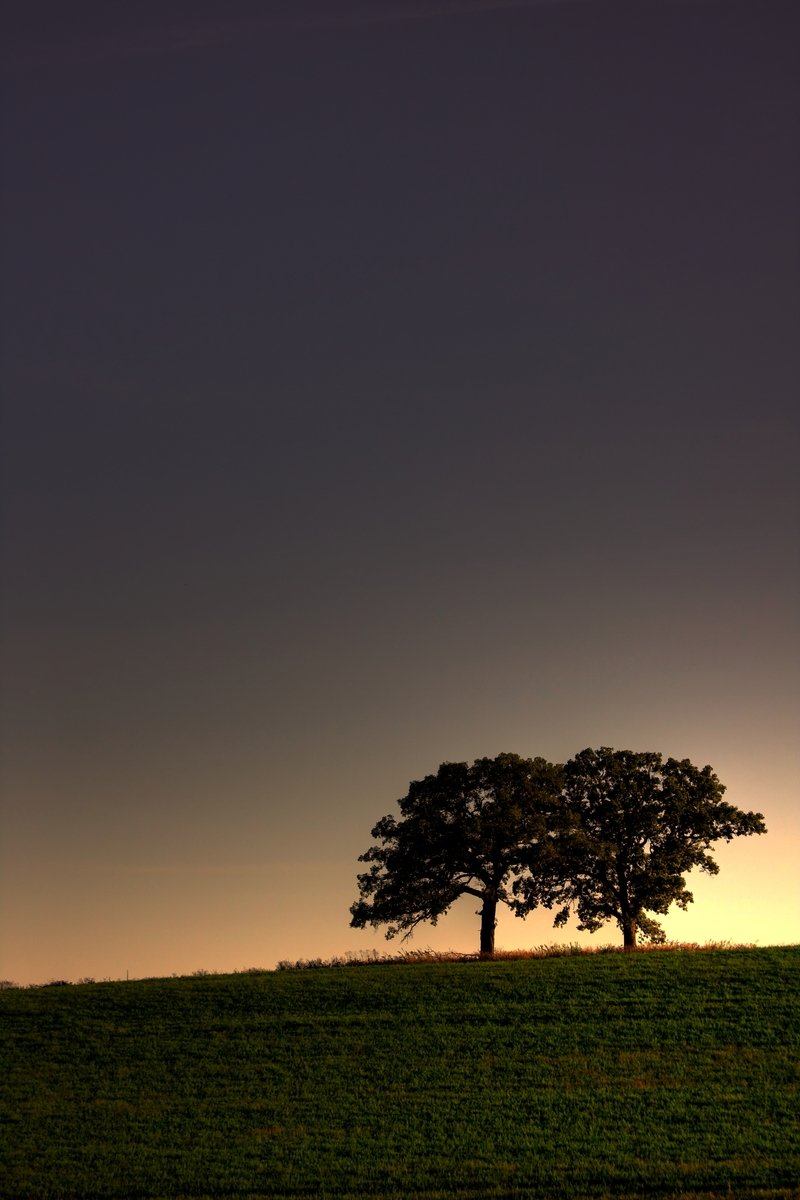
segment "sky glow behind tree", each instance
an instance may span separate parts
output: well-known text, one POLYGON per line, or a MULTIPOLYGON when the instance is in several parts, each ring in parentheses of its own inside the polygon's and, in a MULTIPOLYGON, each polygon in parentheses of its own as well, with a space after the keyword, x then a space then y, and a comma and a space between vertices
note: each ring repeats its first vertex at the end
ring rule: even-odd
MULTIPOLYGON (((0 976, 21 981, 234 968, 384 945, 379 935, 347 928, 357 869, 373 823, 438 763, 512 752, 562 761, 589 745, 655 751, 714 767, 735 806, 764 811, 769 835, 719 849, 720 876, 696 880, 694 907, 666 918, 667 935, 682 940, 797 941, 800 922, 798 775, 798 146, 797 5, 781 0, 585 0, 573 3, 162 3, 152 8, 40 2, 6 16, 3 131, 2 910, 0 976)), ((554 930, 546 913, 500 922, 498 945, 619 938, 554 930)), ((412 944, 471 949, 477 923, 469 900, 412 944)))

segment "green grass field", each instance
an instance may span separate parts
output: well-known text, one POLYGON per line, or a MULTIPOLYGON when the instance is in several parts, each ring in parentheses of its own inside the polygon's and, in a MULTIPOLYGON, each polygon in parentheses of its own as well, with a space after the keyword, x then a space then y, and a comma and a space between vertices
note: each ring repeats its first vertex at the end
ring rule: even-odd
POLYGON ((538 1197, 799 1197, 800 1176, 800 947, 580 956, 513 961, 365 966, 0 991, 2 1030, 2 1196, 20 1200, 62 1197, 538 1197))

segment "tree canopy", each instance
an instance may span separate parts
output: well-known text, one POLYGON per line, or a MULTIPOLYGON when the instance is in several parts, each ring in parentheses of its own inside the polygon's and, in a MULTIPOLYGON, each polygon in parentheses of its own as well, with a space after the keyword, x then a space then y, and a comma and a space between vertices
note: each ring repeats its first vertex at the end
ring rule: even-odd
POLYGON ((536 896, 535 876, 530 876, 523 907, 515 897, 512 888, 523 870, 529 872, 549 859, 553 809, 559 805, 563 780, 562 769, 541 758, 527 759, 506 752, 494 758, 481 758, 472 763, 443 763, 436 774, 410 784, 408 794, 399 801, 401 820, 388 814, 373 827, 372 836, 378 842, 358 859, 371 865, 358 876, 360 899, 351 906, 352 927, 388 925, 386 936, 407 935, 422 921, 436 922, 464 893, 481 901, 480 952, 493 953, 497 905, 503 903, 522 915, 532 907, 536 896))
POLYGON ((652 914, 664 915, 673 903, 684 909, 693 899, 684 875, 695 867, 714 875, 720 870, 709 852, 715 842, 767 832, 762 813, 742 811, 722 799, 725 789, 709 766, 698 768, 689 761, 605 747, 583 750, 563 766, 506 753, 468 763, 443 763, 436 774, 410 784, 408 794, 399 801, 401 819, 386 815, 371 830, 376 843, 359 858, 370 867, 358 876, 359 899, 351 906, 351 927, 387 926, 386 937, 408 936, 421 921, 436 923, 462 894, 480 900, 480 952, 493 954, 497 906, 504 903, 521 917, 539 905, 559 906, 554 923, 561 926, 575 913, 580 930, 596 931, 610 920, 619 924, 625 948, 634 949, 638 937, 655 942, 664 941, 663 929, 652 914))
MULTIPOLYGON (((673 903, 684 909, 694 899, 683 876, 694 867, 713 875, 720 869, 708 851, 714 842, 767 832, 762 813, 742 811, 722 799, 725 788, 708 765, 700 769, 687 760, 666 759, 657 753, 622 751, 606 748, 583 750, 564 766, 564 804, 560 811, 561 831, 557 839, 562 879, 551 898, 563 905, 555 919, 556 926, 565 923, 574 910, 581 930, 595 931, 610 919, 618 922, 626 949, 635 947, 638 934, 651 942, 663 942, 665 933, 651 914, 665 914, 673 903)), ((531 908, 539 901, 535 887, 530 894, 531 908)), ((529 885, 523 876, 517 889, 524 893, 529 885)))

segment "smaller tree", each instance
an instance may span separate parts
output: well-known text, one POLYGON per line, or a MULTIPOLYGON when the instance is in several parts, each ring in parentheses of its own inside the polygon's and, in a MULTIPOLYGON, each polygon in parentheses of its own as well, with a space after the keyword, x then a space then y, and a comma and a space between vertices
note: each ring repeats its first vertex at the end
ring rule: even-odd
MULTIPOLYGON (((579 918, 578 929, 596 931, 608 920, 615 920, 622 931, 625 949, 635 949, 638 934, 651 942, 664 942, 663 929, 649 913, 665 914, 674 902, 684 910, 694 898, 686 886, 685 873, 696 867, 712 875, 720 870, 708 851, 714 842, 767 831, 761 813, 743 811, 722 800, 725 789, 709 766, 699 769, 687 760, 663 759, 658 753, 586 749, 565 765, 565 785, 560 842, 565 874, 553 897, 564 906, 554 919, 557 926, 565 923, 573 909, 579 918)), ((517 887, 523 895, 527 886, 523 877, 517 887)))
POLYGON ((443 763, 436 774, 410 784, 408 795, 399 801, 401 820, 388 814, 371 830, 378 843, 359 858, 371 866, 358 876, 360 899, 351 906, 351 927, 387 925, 386 938, 402 933, 405 938, 422 921, 436 922, 462 894, 473 896, 481 902, 480 953, 493 954, 497 906, 503 902, 521 916, 536 904, 536 880, 529 875, 524 908, 514 897, 511 886, 523 870, 529 872, 547 859, 550 843, 551 812, 559 803, 563 771, 541 758, 525 759, 513 754, 501 754, 495 758, 478 759, 473 763, 443 763))

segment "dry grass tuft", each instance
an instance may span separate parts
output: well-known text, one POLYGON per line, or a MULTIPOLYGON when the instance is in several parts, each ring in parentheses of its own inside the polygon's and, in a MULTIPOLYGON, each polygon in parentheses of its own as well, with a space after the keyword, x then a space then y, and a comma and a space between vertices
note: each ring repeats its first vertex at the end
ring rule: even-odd
MULTIPOLYGON (((532 959, 626 953, 623 946, 616 944, 586 946, 575 943, 562 943, 510 950, 498 949, 491 955, 484 954, 434 950, 430 948, 405 950, 392 954, 374 950, 351 952, 326 959, 320 958, 278 961, 276 968, 280 971, 336 968, 366 965, 387 965, 429 963, 464 963, 482 961, 512 961, 532 959)), ((739 944, 723 941, 701 944, 672 942, 645 944, 638 947, 634 953, 671 952, 710 952, 726 950, 753 950, 756 944, 739 944)))

